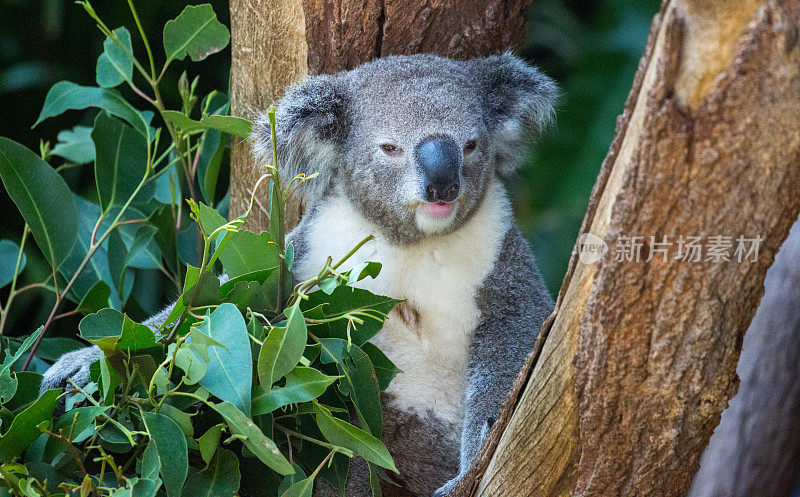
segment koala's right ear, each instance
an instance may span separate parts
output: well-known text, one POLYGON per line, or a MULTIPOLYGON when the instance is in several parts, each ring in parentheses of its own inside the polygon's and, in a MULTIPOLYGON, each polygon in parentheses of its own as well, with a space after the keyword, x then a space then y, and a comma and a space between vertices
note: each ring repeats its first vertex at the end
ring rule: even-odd
MULTIPOLYGON (((300 173, 311 174, 318 171, 319 177, 309 181, 299 190, 300 196, 309 205, 321 196, 337 175, 341 155, 340 151, 348 133, 348 97, 345 81, 335 76, 321 75, 308 78, 290 86, 276 108, 276 133, 279 169, 282 178, 286 183, 300 173)), ((265 113, 255 124, 252 137, 255 156, 261 164, 271 164, 273 156, 270 123, 265 113)))

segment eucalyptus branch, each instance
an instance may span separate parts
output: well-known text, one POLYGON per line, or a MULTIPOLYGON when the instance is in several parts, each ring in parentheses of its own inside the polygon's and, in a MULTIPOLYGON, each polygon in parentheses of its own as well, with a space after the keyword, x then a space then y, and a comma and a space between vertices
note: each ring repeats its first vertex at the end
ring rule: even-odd
POLYGON ((281 425, 276 423, 274 427, 286 434, 296 438, 310 442, 326 448, 334 452, 338 452, 348 457, 353 457, 354 454, 351 450, 325 442, 319 440, 289 429, 281 425))
POLYGON ((147 53, 150 65, 151 71, 151 76, 152 80, 155 80, 155 66, 154 61, 153 54, 136 10, 132 0, 128 0, 128 4, 135 22, 139 31, 141 37, 147 53))
POLYGON ((58 310, 61 304, 81 273, 105 239, 109 236, 112 231, 118 227, 120 220, 134 199, 146 183, 150 170, 150 157, 148 153, 148 166, 142 179, 136 188, 121 209, 116 217, 107 230, 103 233, 99 239, 91 244, 86 254, 76 271, 63 289, 57 295, 56 301, 46 321, 38 335, 29 352, 26 360, 21 370, 26 371, 49 327, 55 319, 58 310))
POLYGON ((300 283, 295 288, 294 293, 290 301, 289 305, 291 305, 295 302, 321 281, 326 278, 334 274, 336 270, 351 257, 366 243, 374 239, 374 235, 369 235, 358 243, 346 254, 339 261, 332 265, 328 262, 318 275, 310 279, 300 283))
POLYGON ((28 233, 29 233, 29 226, 26 222, 24 226, 19 249, 15 266, 11 283, 10 292, 8 298, 4 307, 0 305, 0 336, 2 336, 6 320, 9 313, 10 306, 14 298, 20 291, 16 291, 19 270, 24 252, 24 248, 28 233))

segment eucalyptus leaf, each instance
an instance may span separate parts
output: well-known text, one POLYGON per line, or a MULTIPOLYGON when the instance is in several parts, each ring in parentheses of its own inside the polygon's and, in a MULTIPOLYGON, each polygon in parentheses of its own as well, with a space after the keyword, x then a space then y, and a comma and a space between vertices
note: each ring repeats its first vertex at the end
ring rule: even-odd
MULTIPOLYGON (((128 125, 105 112, 99 112, 96 118, 92 135, 96 150, 95 177, 100 204, 104 212, 108 212, 113 204, 121 205, 127 202, 144 178, 147 171, 147 143, 144 138, 128 125)), ((138 195, 148 198, 153 192, 153 184, 148 184, 138 195)))
POLYGON ((188 474, 188 456, 186 440, 178 424, 167 416, 153 412, 145 412, 143 418, 151 441, 155 446, 160 464, 160 474, 169 497, 180 495, 188 474))
POLYGON ((0 368, 0 403, 5 403, 11 400, 14 396, 18 387, 18 382, 16 375, 12 376, 11 371, 13 364, 22 357, 23 354, 32 346, 43 327, 41 325, 37 330, 26 338, 13 355, 6 349, 6 356, 0 368))
POLYGON ((14 417, 12 424, 0 438, 0 460, 7 462, 18 456, 33 442, 41 435, 41 431, 36 427, 42 422, 49 423, 58 398, 61 393, 61 389, 53 389, 44 393, 30 406, 14 417))
POLYGON ((385 390, 396 375, 402 372, 378 347, 368 341, 361 347, 364 353, 368 355, 374 368, 380 390, 385 390))
POLYGON ((264 435, 262 431, 240 410, 229 402, 225 402, 212 406, 225 420, 232 434, 241 436, 244 444, 260 461, 281 475, 287 475, 293 473, 292 465, 281 453, 273 441, 264 435))
POLYGON ((234 453, 221 447, 207 468, 201 471, 190 468, 189 477, 183 491, 183 496, 188 497, 232 497, 239 489, 241 477, 238 459, 234 453))
POLYGON ((329 410, 319 404, 314 404, 317 424, 321 432, 330 443, 347 448, 366 460, 384 468, 397 472, 395 465, 387 449, 381 441, 368 433, 340 419, 334 417, 329 410))
POLYGON ((217 424, 208 429, 198 440, 202 459, 206 462, 207 466, 210 463, 219 446, 223 425, 224 424, 217 424))
POLYGON ((130 33, 125 27, 121 27, 114 30, 113 33, 118 39, 119 43, 110 38, 106 38, 104 42, 104 51, 97 60, 96 69, 96 82, 100 87, 111 88, 116 86, 125 81, 131 82, 133 71, 133 61, 128 54, 133 54, 130 33))
POLYGON ((208 4, 196 5, 190 5, 185 8, 178 17, 167 22, 164 27, 163 40, 167 62, 174 60, 183 60, 188 54, 193 61, 199 61, 214 53, 218 52, 226 47, 230 40, 230 33, 226 27, 218 21, 212 6, 208 4))
POLYGON ((69 130, 63 130, 59 132, 57 136, 58 142, 51 151, 51 155, 59 156, 69 161, 80 164, 86 164, 95 161, 95 147, 91 137, 92 127, 86 126, 78 125, 69 130))
POLYGON ((8 240, 0 240, 0 289, 12 281, 15 274, 15 267, 17 269, 16 274, 21 273, 25 266, 27 261, 24 252, 19 262, 19 267, 17 268, 17 263, 20 247, 15 242, 8 240))
POLYGON ((97 312, 102 309, 108 307, 109 303, 109 298, 111 294, 111 290, 107 283, 103 281, 98 281, 83 297, 79 303, 76 310, 85 315, 97 312))
POLYGON ((339 316, 352 311, 362 309, 370 311, 371 317, 364 317, 364 322, 353 327, 348 335, 348 324, 346 320, 336 320, 321 326, 315 327, 315 334, 319 337, 349 339, 358 346, 362 345, 375 336, 381 328, 386 317, 398 302, 402 301, 393 298, 374 294, 366 290, 345 285, 338 286, 329 294, 320 290, 311 293, 302 305, 303 310, 310 309, 322 305, 322 312, 325 317, 339 316))
POLYGON ((304 352, 307 340, 307 330, 304 318, 298 303, 285 311, 287 318, 286 327, 273 327, 264 341, 258 359, 257 369, 260 385, 266 391, 270 390, 273 383, 293 370, 300 360, 304 352))
POLYGON ((290 486, 285 492, 281 494, 281 497, 311 497, 314 485, 315 474, 307 478, 299 481, 290 486))
POLYGON ((0 177, 7 192, 28 224, 34 239, 50 265, 56 269, 64 262, 71 252, 77 237, 77 215, 73 195, 62 178, 55 170, 30 150, 15 142, 6 138, 0 137, 0 177))
POLYGON ((292 404, 310 401, 322 395, 328 387, 340 377, 336 376, 328 376, 313 368, 298 366, 286 376, 286 382, 285 386, 267 391, 260 387, 255 387, 256 393, 253 398, 253 416, 269 413, 279 408, 292 404))
POLYGON ((59 115, 68 110, 77 110, 92 107, 98 107, 113 115, 126 121, 139 133, 149 141, 154 138, 154 133, 145 114, 137 110, 116 91, 108 88, 88 87, 78 85, 68 81, 62 81, 55 84, 48 92, 41 112, 33 126, 37 125, 46 119, 59 115))
POLYGON ((233 116, 213 115, 203 115, 199 121, 193 120, 182 113, 177 111, 165 111, 164 117, 170 121, 183 131, 188 132, 204 130, 216 130, 225 133, 237 136, 244 139, 248 139, 252 131, 252 124, 245 119, 233 116))
POLYGON ((230 402, 249 417, 251 406, 252 361, 245 321, 240 312, 233 304, 222 303, 197 327, 208 337, 225 346, 208 348, 209 358, 206 373, 199 383, 221 400, 230 402))

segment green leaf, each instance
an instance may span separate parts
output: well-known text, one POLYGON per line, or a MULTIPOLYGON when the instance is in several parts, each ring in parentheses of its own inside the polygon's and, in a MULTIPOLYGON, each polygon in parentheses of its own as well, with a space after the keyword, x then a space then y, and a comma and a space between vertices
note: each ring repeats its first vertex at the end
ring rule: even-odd
POLYGON ((7 350, 5 359, 0 367, 0 403, 5 403, 12 399, 18 388, 18 382, 16 375, 11 377, 11 369, 13 364, 22 357, 22 356, 33 344, 43 327, 41 325, 36 331, 27 337, 22 344, 13 355, 7 350))
POLYGON ((306 478, 306 474, 301 467, 294 463, 291 465, 294 469, 294 473, 285 476, 283 480, 278 488, 278 496, 282 496, 288 489, 290 487, 296 483, 306 478))
POLYGON ((174 60, 182 60, 188 54, 193 61, 199 61, 214 53, 218 52, 226 47, 230 39, 230 34, 227 28, 219 22, 211 5, 205 4, 196 6, 188 5, 178 17, 167 22, 164 27, 163 40, 167 62, 174 60))
MULTIPOLYGON (((322 305, 323 317, 335 317, 359 309, 369 310, 375 316, 386 316, 400 300, 375 294, 363 289, 342 285, 335 288, 330 295, 320 290, 311 293, 303 303, 304 310, 313 308, 322 305)), ((383 325, 384 318, 365 317, 363 323, 352 327, 348 337, 347 321, 343 319, 334 321, 314 328, 315 336, 329 338, 327 337, 346 339, 350 338, 355 345, 362 345, 376 335, 383 325)))
POLYGON ((182 112, 168 110, 164 112, 164 117, 184 132, 190 132, 204 130, 215 130, 232 135, 238 136, 247 140, 252 132, 252 125, 248 120, 237 117, 212 114, 213 115, 204 114, 199 121, 194 120, 188 117, 182 112))
POLYGON ((7 192, 28 224, 34 239, 51 266, 57 269, 70 254, 77 237, 77 215, 73 195, 62 178, 55 170, 30 150, 15 142, 6 138, 0 137, 0 177, 7 192))
POLYGON ((109 286, 103 281, 98 281, 82 298, 76 310, 85 315, 95 313, 104 308, 108 307, 111 290, 109 286))
POLYGON ((234 453, 221 447, 210 465, 205 469, 201 471, 191 468, 188 480, 183 492, 183 497, 232 497, 239 488, 241 478, 238 459, 234 453))
POLYGON ((114 347, 127 352, 135 352, 157 346, 154 332, 146 326, 135 322, 127 316, 114 309, 106 308, 83 318, 79 324, 80 335, 84 339, 101 347, 108 356, 114 355, 114 347))
POLYGON ((74 440, 79 435, 90 427, 94 425, 94 420, 100 415, 105 413, 108 408, 103 406, 88 406, 75 408, 57 418, 54 423, 53 432, 58 434, 59 430, 63 430, 65 435, 70 436, 70 440, 74 440))
MULTIPOLYGON (((104 212, 108 212, 112 205, 122 205, 130 198, 144 177, 147 171, 147 142, 143 137, 122 121, 104 112, 99 112, 96 118, 92 135, 97 155, 95 163, 95 177, 100 204, 104 212)), ((142 196, 152 195, 153 185, 149 184, 146 192, 140 192, 142 196)))
MULTIPOLYGON (((0 240, 0 288, 10 283, 13 279, 20 247, 15 242, 8 240, 0 240)), ((25 266, 27 259, 23 252, 20 262, 19 267, 16 274, 21 273, 25 266)))
POLYGON ((156 174, 160 174, 155 181, 155 190, 154 197, 157 202, 167 205, 177 205, 181 203, 182 197, 179 170, 179 164, 177 161, 168 167, 169 171, 165 173, 161 174, 161 170, 156 174))
POLYGON ((17 415, 8 429, 0 438, 0 459, 6 463, 18 456, 33 442, 41 435, 41 431, 36 426, 43 422, 49 422, 52 416, 54 408, 62 389, 54 389, 46 392, 33 404, 17 415))
POLYGON ((177 423, 167 416, 153 412, 145 412, 143 418, 152 443, 154 442, 160 465, 160 473, 169 497, 180 495, 188 473, 188 456, 186 440, 183 433, 177 423))
POLYGON ((402 372, 378 347, 371 343, 367 342, 361 346, 362 350, 368 355, 374 368, 380 390, 382 391, 386 389, 392 380, 398 373, 402 372))
POLYGON ((375 371, 369 357, 363 352, 361 348, 353 344, 343 350, 342 360, 337 363, 338 371, 344 376, 340 384, 353 401, 360 424, 372 434, 379 438, 382 436, 382 410, 380 400, 380 391, 375 371))
MULTIPOLYGON (((127 249, 118 230, 113 230, 107 238, 107 256, 109 272, 118 295, 123 295, 123 276, 125 272, 125 261, 127 257, 127 249)), ((125 302, 123 299, 122 303, 124 306, 125 302)))
POLYGON ((142 478, 154 481, 158 480, 158 476, 160 471, 160 464, 156 444, 152 442, 149 442, 142 455, 141 464, 141 469, 140 473, 142 478))
POLYGON ((218 211, 203 203, 195 203, 188 199, 187 201, 198 219, 198 221, 204 234, 208 236, 213 232, 227 223, 227 222, 218 211))
POLYGON ((30 371, 18 371, 14 373, 17 383, 17 389, 10 401, 5 402, 3 406, 13 412, 20 410, 32 403, 39 397, 39 390, 41 385, 42 375, 38 373, 30 371))
MULTIPOLYGON (((77 240, 70 255, 59 270, 67 280, 76 272, 89 250, 92 231, 101 213, 100 207, 78 196, 74 196, 78 214, 78 229, 77 240)), ((108 240, 98 248, 74 283, 70 297, 77 302, 83 298, 99 280, 105 282, 111 288, 115 287, 108 265, 108 240)), ((112 291, 110 299, 113 307, 121 308, 121 297, 127 298, 133 283, 133 278, 127 278, 122 297, 118 294, 116 290, 112 291)), ((127 220, 129 215, 143 215, 130 206, 123 219, 127 220)), ((122 226, 118 228, 124 242, 126 239, 126 229, 130 226, 122 226)), ((105 229, 111 224, 107 217, 100 225, 99 232, 105 229)))
MULTIPOLYGON (((121 375, 119 375, 105 356, 98 361, 100 372, 100 376, 98 384, 101 394, 101 396, 106 406, 113 406, 115 399, 116 388, 121 384, 122 380, 121 375)), ((112 432, 115 431, 116 426, 110 425, 106 427, 112 432)))
POLYGON ((286 376, 286 386, 266 391, 260 387, 254 387, 257 393, 253 399, 253 416, 268 413, 286 405, 310 401, 322 395, 328 387, 340 377, 326 375, 315 369, 307 367, 298 366, 286 376))
POLYGON ((201 456, 206 463, 208 465, 216 452, 219 445, 223 424, 217 424, 208 429, 198 440, 198 443, 200 448, 201 456))
POLYGON ((198 327, 205 335, 226 347, 209 347, 209 362, 207 366, 207 372, 199 383, 207 389, 214 395, 222 400, 231 402, 249 417, 251 405, 252 359, 246 327, 243 317, 234 304, 223 303, 212 312, 198 327))
POLYGON ((307 338, 307 330, 305 321, 298 302, 285 312, 288 317, 286 327, 275 327, 270 331, 261 348, 258 359, 257 368, 260 386, 266 391, 270 390, 273 383, 293 370, 300 360, 305 349, 307 338))
POLYGON ((110 38, 106 38, 104 42, 104 51, 97 60, 96 71, 96 81, 99 86, 105 88, 111 88, 116 86, 125 81, 132 82, 133 60, 129 57, 128 53, 133 54, 130 34, 125 27, 121 27, 114 30, 113 33, 127 50, 123 49, 118 43, 110 38))
POLYGON ((321 432, 330 443, 347 448, 366 460, 384 468, 397 472, 395 465, 387 449, 381 441, 364 431, 340 419, 334 417, 329 410, 315 402, 314 407, 317 424, 321 432))
POLYGON ((149 142, 155 136, 145 115, 137 110, 116 91, 108 88, 84 87, 68 81, 62 81, 57 83, 48 91, 42 111, 33 126, 37 125, 45 119, 59 115, 68 110, 85 109, 91 107, 98 107, 113 115, 126 121, 138 132, 146 137, 149 142))
POLYGON ((280 497, 311 497, 314 485, 315 474, 310 477, 299 481, 290 486, 280 497))
POLYGON ((246 415, 230 402, 223 402, 212 407, 225 419, 232 434, 242 436, 244 444, 260 461, 281 475, 287 475, 293 473, 292 466, 281 453, 273 441, 264 435, 258 427, 246 415))
POLYGON ((278 266, 280 260, 277 245, 271 242, 270 233, 264 232, 257 234, 247 231, 238 231, 232 235, 232 239, 221 254, 220 259, 226 272, 231 278, 261 270, 267 270, 278 266))
POLYGON ((213 204, 216 196, 216 188, 223 159, 225 154, 227 138, 222 135, 218 130, 209 130, 205 135, 203 142, 203 147, 198 165, 198 181, 202 188, 203 195, 207 203, 213 204))
MULTIPOLYGON (((206 363, 203 360, 196 352, 187 346, 181 346, 175 354, 175 365, 183 370, 185 374, 183 380, 186 385, 193 385, 200 381, 205 375, 207 371, 206 363)), ((176 344, 171 344, 169 348, 169 354, 171 354, 176 344)))
POLYGON ((69 161, 80 164, 92 163, 95 159, 95 150, 94 143, 91 138, 92 127, 79 125, 70 130, 62 130, 57 136, 58 142, 51 151, 51 155, 59 156, 69 161))

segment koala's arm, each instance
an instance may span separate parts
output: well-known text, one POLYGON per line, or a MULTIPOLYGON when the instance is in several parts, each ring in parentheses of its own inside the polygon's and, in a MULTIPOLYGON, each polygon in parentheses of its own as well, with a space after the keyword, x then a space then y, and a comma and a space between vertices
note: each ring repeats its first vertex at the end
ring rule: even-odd
MULTIPOLYGON (((76 350, 63 355, 44 373, 40 388, 40 395, 50 389, 60 388, 67 390, 70 386, 69 381, 71 380, 79 386, 85 386, 90 380, 90 366, 100 358, 102 354, 101 350, 97 345, 76 350)), ((154 330, 164 323, 176 303, 172 303, 163 310, 142 323, 154 330)))
POLYGON ((446 496, 469 469, 489 429, 497 417, 499 409, 523 364, 528 353, 532 350, 542 324, 552 311, 554 303, 535 264, 529 248, 515 225, 506 234, 498 259, 491 274, 486 278, 478 292, 477 301, 482 316, 474 333, 469 353, 468 380, 464 404, 464 419, 461 438, 459 475, 437 490, 435 497, 446 496))

